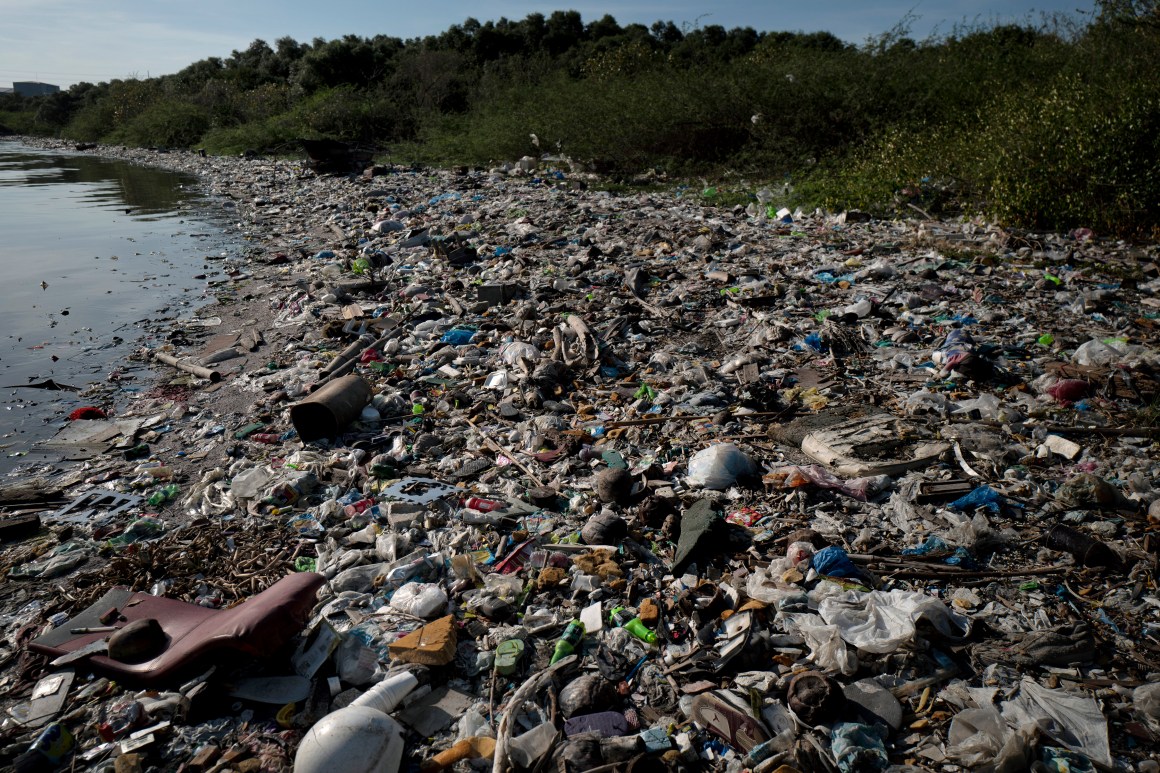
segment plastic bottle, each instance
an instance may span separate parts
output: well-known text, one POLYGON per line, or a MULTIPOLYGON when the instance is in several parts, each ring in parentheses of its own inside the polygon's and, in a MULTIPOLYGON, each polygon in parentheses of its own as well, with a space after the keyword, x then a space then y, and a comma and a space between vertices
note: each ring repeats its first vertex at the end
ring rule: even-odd
POLYGON ((585 626, 579 621, 575 620, 570 622, 557 642, 549 664, 553 664, 566 657, 574 653, 579 645, 585 632, 585 626))
POLYGON ((180 489, 177 484, 169 484, 164 487, 154 492, 148 499, 148 503, 152 506, 157 506, 171 500, 179 493, 180 489))
POLYGON ((12 769, 20 773, 30 773, 56 770, 72 752, 75 748, 75 739, 69 729, 60 723, 52 723, 44 729, 25 753, 16 758, 12 769))
POLYGON ((639 617, 634 616, 623 607, 615 607, 610 614, 610 619, 613 624, 626 630, 637 638, 649 644, 656 644, 658 640, 657 634, 646 627, 639 617))
POLYGON ((490 512, 502 509, 505 507, 504 503, 493 500, 473 496, 464 500, 463 505, 467 508, 483 512, 490 512))
POLYGON ((419 684, 418 679, 414 673, 408 671, 389 676, 373 686, 353 701, 350 705, 368 707, 384 713, 389 713, 419 684))
POLYGON ((403 729, 392 717, 367 705, 351 705, 325 716, 308 731, 299 746, 294 763, 294 773, 334 773, 339 770, 348 773, 394 773, 399 770, 404 750, 403 729))

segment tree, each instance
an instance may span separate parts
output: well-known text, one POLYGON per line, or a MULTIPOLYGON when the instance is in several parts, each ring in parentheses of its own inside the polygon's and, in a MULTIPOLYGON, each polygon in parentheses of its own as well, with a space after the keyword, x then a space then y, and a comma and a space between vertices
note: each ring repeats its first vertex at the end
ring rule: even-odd
POLYGON ((542 46, 552 57, 558 57, 585 40, 585 30, 580 13, 573 10, 568 11, 556 11, 548 18, 542 46))

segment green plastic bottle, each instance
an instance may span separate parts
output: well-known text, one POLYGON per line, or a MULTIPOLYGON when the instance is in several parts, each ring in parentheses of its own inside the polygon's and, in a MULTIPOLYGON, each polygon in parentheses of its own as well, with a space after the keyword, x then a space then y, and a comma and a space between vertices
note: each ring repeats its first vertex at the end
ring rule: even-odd
POLYGON ((568 624, 561 637, 557 642, 551 659, 549 664, 553 664, 575 652, 579 645, 585 632, 585 628, 582 622, 574 620, 568 624))
POLYGON ((180 490, 177 484, 169 484, 164 487, 157 490, 148 498, 148 503, 153 506, 157 506, 165 503, 172 499, 178 494, 180 490))
POLYGON ((624 607, 615 607, 610 614, 610 619, 613 624, 628 631, 637 638, 649 644, 655 644, 658 640, 657 634, 648 628, 639 617, 632 616, 624 607))

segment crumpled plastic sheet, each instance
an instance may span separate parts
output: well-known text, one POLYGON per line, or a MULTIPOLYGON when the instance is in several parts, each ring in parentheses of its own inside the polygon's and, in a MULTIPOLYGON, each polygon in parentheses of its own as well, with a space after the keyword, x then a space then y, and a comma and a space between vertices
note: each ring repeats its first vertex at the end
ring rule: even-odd
POLYGON ((924 594, 902 590, 893 590, 888 592, 874 591, 867 593, 852 591, 823 599, 819 604, 818 613, 825 622, 838 627, 844 640, 862 651, 880 654, 894 652, 903 644, 913 639, 916 633, 916 623, 920 620, 927 620, 945 637, 956 640, 966 636, 970 630, 970 619, 951 610, 940 601, 924 594))
POLYGON ((1085 755, 1089 758, 1110 768, 1113 764, 1109 742, 1107 721, 1099 703, 1092 698, 1073 694, 1061 689, 1051 689, 1042 686, 1029 677, 1023 677, 1018 695, 1002 704, 1002 715, 1007 722, 1016 727, 1035 725, 1044 733, 1065 748, 1085 755))
POLYGON ((846 647, 837 626, 827 625, 820 616, 810 613, 797 613, 784 616, 783 620, 788 632, 799 634, 805 641, 810 650, 810 657, 819 668, 826 671, 836 671, 846 676, 852 676, 857 670, 859 666, 857 655, 846 647))
POLYGON ((831 750, 834 756, 839 770, 843 773, 861 773, 886 770, 890 766, 885 747, 886 728, 881 725, 870 725, 848 722, 835 724, 831 731, 831 750))
POLYGON ((983 707, 964 710, 955 715, 948 732, 946 753, 947 757, 972 770, 987 773, 1018 773, 1027 769, 1025 743, 1026 739, 1012 732, 1003 719, 998 709, 989 705, 983 707))

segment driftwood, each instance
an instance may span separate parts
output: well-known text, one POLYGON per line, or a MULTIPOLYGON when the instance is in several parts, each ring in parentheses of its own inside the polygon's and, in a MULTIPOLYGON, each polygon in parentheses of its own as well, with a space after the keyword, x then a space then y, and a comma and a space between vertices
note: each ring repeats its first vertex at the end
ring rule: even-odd
POLYGON ((851 561, 864 565, 872 565, 876 569, 894 576, 903 576, 930 579, 963 578, 1007 577, 1061 574, 1075 567, 1063 566, 1013 568, 997 570, 969 570, 946 564, 936 563, 939 559, 935 558, 924 560, 918 557, 912 559, 889 556, 878 556, 870 554, 848 554, 851 561))
POLYGON ((61 499, 63 490, 46 479, 42 478, 35 478, 17 482, 0 485, 0 506, 11 506, 28 505, 57 502, 61 499))
POLYGON ((486 434, 484 430, 476 425, 473 419, 468 419, 467 422, 480 436, 484 443, 490 447, 495 453, 501 453, 511 461, 516 467, 522 471, 540 488, 544 485, 536 475, 527 467, 519 461, 515 454, 493 440, 486 434))
POLYGON ((213 383, 220 382, 221 378, 220 372, 162 352, 153 352, 154 359, 176 368, 190 373, 200 378, 207 379, 213 383))

